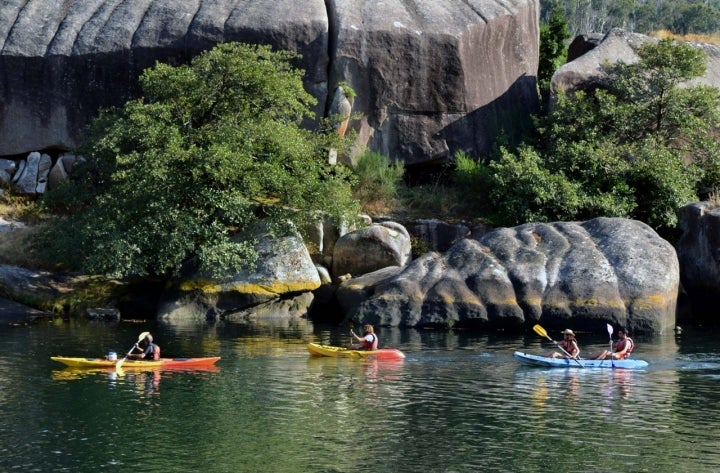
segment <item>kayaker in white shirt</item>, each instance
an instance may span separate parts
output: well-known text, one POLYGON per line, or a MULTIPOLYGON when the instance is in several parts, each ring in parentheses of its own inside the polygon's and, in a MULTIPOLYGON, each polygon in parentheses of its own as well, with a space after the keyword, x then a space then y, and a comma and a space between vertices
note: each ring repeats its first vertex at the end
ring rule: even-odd
POLYGON ((350 349, 359 350, 376 350, 378 346, 378 340, 377 336, 374 332, 374 327, 369 324, 365 324, 363 328, 364 330, 364 337, 357 336, 351 328, 350 334, 353 338, 362 343, 359 344, 353 344, 350 349))

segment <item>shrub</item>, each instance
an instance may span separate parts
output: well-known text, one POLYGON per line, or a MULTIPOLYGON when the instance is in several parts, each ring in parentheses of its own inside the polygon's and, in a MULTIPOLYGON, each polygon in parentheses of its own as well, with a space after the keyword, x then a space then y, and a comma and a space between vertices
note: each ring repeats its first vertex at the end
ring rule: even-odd
POLYGON ((398 190, 401 185, 404 172, 404 167, 402 163, 391 164, 389 158, 380 153, 366 150, 358 156, 356 163, 353 169, 358 181, 353 188, 353 194, 360 202, 363 208, 381 211, 385 211, 395 206, 394 201, 398 195, 398 190))

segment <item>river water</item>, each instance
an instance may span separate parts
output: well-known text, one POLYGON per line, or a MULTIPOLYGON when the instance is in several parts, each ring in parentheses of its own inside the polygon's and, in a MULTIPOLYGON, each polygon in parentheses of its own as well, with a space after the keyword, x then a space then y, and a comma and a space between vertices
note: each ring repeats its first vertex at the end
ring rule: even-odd
MULTIPOLYGON (((645 371, 572 369, 552 370, 519 366, 511 354, 517 349, 540 353, 550 350, 549 342, 532 333, 522 336, 499 333, 417 331, 379 328, 381 345, 401 348, 408 357, 401 363, 309 357, 306 342, 348 344, 347 328, 317 325, 303 320, 291 323, 193 325, 185 327, 158 326, 145 323, 100 324, 78 321, 0 328, 0 471, 47 472, 409 472, 720 472, 720 333, 699 329, 649 338, 638 338, 635 356, 651 363, 645 371), (71 371, 50 360, 51 355, 96 356, 112 351, 124 353, 144 330, 150 330, 166 356, 222 356, 215 371, 108 372, 71 371)), ((586 354, 607 347, 607 334, 578 334, 586 354)))

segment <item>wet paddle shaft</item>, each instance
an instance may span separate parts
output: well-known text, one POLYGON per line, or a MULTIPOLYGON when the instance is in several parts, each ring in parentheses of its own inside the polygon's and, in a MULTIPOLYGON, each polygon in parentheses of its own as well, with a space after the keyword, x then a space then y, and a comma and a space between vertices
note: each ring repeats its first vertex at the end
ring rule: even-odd
POLYGON ((565 354, 572 359, 582 367, 585 367, 579 360, 571 355, 558 343, 553 340, 547 333, 543 327, 537 324, 532 329, 539 335, 546 338, 552 342, 565 354))

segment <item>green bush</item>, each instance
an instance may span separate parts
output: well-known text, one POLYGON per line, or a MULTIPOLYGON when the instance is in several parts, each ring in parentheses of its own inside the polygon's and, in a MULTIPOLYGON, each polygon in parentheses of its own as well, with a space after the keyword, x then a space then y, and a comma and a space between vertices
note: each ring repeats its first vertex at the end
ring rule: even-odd
POLYGON ((336 133, 315 133, 300 126, 304 119, 312 118, 316 100, 303 89, 302 71, 291 67, 296 53, 272 50, 268 47, 225 43, 194 58, 190 64, 174 67, 160 63, 140 76, 143 98, 129 101, 122 108, 104 111, 92 124, 89 139, 80 151, 87 160, 72 176, 72 185, 46 198, 56 215, 34 243, 47 259, 86 273, 123 277, 153 275, 161 276, 177 273, 188 260, 195 259, 201 269, 213 274, 250 267, 257 258, 251 242, 239 243, 232 237, 261 219, 277 222, 295 221, 297 229, 318 210, 331 214, 339 221, 355 215, 360 210, 351 196, 351 177, 345 167, 327 164, 328 148, 347 149, 336 133))
POLYGON ((560 94, 551 114, 538 118, 538 139, 514 149, 502 148, 490 163, 475 163, 465 158, 457 160, 456 176, 460 186, 472 186, 485 192, 496 216, 496 223, 515 224, 531 221, 583 220, 601 216, 619 216, 642 220, 662 233, 671 234, 677 222, 677 211, 682 205, 698 199, 698 194, 717 187, 720 167, 720 148, 716 139, 720 122, 720 90, 703 86, 684 86, 686 81, 702 75, 706 69, 704 53, 686 44, 663 40, 657 43, 646 43, 638 49, 639 62, 603 66, 608 77, 606 88, 590 92, 578 92, 570 96, 560 94))
POLYGON ((386 209, 392 206, 392 201, 398 196, 398 190, 401 185, 404 172, 404 165, 400 162, 391 165, 389 157, 377 152, 366 150, 357 157, 353 170, 357 178, 357 182, 353 188, 353 193, 364 207, 378 208, 378 206, 386 209))

